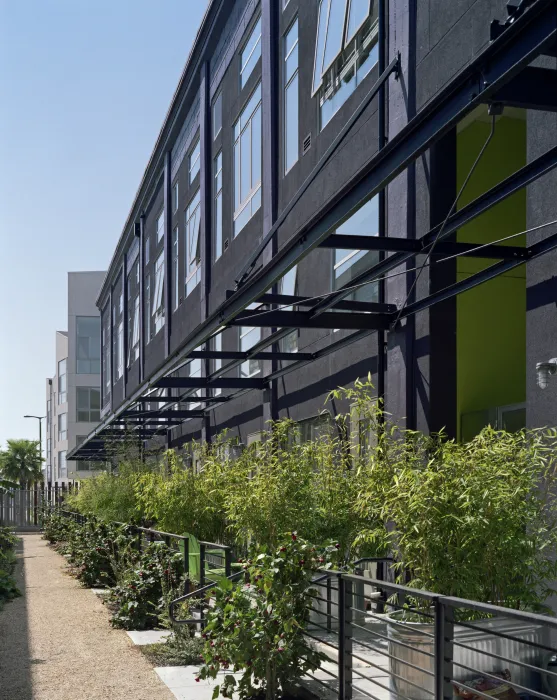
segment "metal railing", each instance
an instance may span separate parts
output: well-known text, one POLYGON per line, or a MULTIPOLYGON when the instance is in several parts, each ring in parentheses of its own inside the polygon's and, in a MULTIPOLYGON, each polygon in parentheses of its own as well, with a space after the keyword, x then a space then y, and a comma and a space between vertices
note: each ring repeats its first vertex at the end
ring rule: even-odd
POLYGON ((520 698, 551 700, 557 697, 557 618, 431 593, 384 581, 343 572, 321 572, 311 585, 324 595, 315 595, 306 631, 310 643, 324 653, 327 659, 317 671, 308 674, 303 682, 318 695, 346 700, 369 698, 375 700, 452 700, 455 695, 490 700, 506 687, 520 698))
MULTIPOLYGON (((232 547, 226 545, 204 541, 194 540, 199 547, 199 565, 191 567, 192 559, 197 559, 197 554, 190 545, 191 537, 187 535, 181 535, 114 521, 111 525, 128 527, 131 537, 136 537, 139 551, 151 542, 163 541, 169 548, 181 553, 183 557, 184 572, 186 576, 185 581, 185 592, 189 593, 191 589, 191 582, 193 575, 197 579, 200 589, 208 583, 213 586, 221 576, 230 576, 233 565, 232 547)), ((81 525, 85 525, 89 520, 85 515, 72 511, 64 510, 60 505, 49 507, 59 514, 70 519, 81 525)))

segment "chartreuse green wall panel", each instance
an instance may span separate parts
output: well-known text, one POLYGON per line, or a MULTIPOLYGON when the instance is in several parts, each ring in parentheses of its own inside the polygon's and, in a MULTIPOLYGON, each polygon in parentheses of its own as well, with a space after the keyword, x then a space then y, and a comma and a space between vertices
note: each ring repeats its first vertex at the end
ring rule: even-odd
MULTIPOLYGON (((457 416, 458 436, 461 437, 461 418, 463 414, 525 401, 526 388, 526 288, 525 267, 521 266, 457 297, 457 416)), ((526 164, 526 121, 521 119, 502 117, 497 119, 494 136, 458 203, 459 209, 526 164)), ((457 235, 458 242, 487 243, 526 229, 526 191, 520 191, 460 229, 457 235)), ((457 138, 457 188, 460 189, 490 132, 490 121, 476 120, 459 131, 457 138)), ((462 280, 492 264, 493 260, 465 258, 457 259, 457 280, 462 280)), ((508 240, 507 245, 525 245, 524 236, 508 240)))

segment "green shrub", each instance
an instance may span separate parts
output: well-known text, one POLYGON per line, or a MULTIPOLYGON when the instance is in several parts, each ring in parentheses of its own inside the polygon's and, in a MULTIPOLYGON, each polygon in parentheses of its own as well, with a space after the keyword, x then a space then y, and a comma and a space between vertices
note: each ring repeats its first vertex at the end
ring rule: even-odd
POLYGON ((311 647, 303 633, 312 599, 318 593, 311 588, 312 573, 318 568, 327 568, 338 553, 338 544, 322 548, 313 547, 293 533, 284 537, 275 551, 264 548, 255 551, 252 558, 245 566, 248 583, 234 584, 227 579, 222 580, 214 592, 214 605, 207 610, 207 623, 203 636, 205 643, 203 651, 204 664, 199 673, 199 679, 216 678, 220 670, 244 673, 238 682, 230 673, 215 691, 215 696, 232 697, 232 692, 238 692, 240 698, 251 697, 260 691, 264 692, 267 700, 276 700, 289 683, 318 668, 325 657, 311 647))
POLYGON ((51 544, 55 544, 61 542, 67 542, 74 525, 72 520, 59 514, 54 511, 45 511, 42 517, 43 523, 42 527, 43 537, 45 539, 51 544))
POLYGON ((17 538, 11 529, 4 527, 0 527, 0 610, 5 602, 21 595, 13 576, 16 563, 16 558, 14 549, 17 542, 17 538))
POLYGON ((112 612, 112 624, 116 627, 131 630, 153 629, 158 627, 166 614, 168 600, 179 596, 183 591, 185 581, 183 556, 167 547, 165 543, 154 542, 147 545, 142 552, 129 550, 125 566, 120 567, 117 584, 112 588, 106 602, 112 612))
POLYGON ((140 650, 145 654, 154 665, 159 666, 178 666, 199 665, 202 659, 203 640, 198 637, 193 636, 186 625, 180 625, 175 627, 168 640, 162 643, 140 646, 140 650))

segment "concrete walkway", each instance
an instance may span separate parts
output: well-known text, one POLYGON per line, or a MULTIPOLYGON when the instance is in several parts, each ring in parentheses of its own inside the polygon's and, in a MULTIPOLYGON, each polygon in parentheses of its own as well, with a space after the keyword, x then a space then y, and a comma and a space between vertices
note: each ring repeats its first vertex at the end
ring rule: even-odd
POLYGON ((20 560, 18 567, 18 584, 24 596, 7 604, 0 613, 0 700, 170 700, 175 696, 157 676, 148 662, 133 644, 125 632, 111 629, 106 609, 98 599, 64 572, 64 559, 47 546, 38 534, 21 535, 20 560))

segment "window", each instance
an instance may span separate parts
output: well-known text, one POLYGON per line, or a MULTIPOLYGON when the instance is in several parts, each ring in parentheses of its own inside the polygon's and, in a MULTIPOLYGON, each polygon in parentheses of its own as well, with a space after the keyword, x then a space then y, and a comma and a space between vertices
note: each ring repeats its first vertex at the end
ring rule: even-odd
POLYGON ((65 441, 67 438, 67 413, 58 414, 58 441, 65 441))
POLYGON ((67 399, 67 376, 66 371, 67 361, 68 360, 64 359, 58 362, 58 405, 66 403, 67 399))
POLYGON ((283 0, 283 9, 285 9, 289 3, 290 0, 283 0))
POLYGON ((159 256, 155 264, 155 277, 153 295, 152 314, 154 325, 154 331, 156 335, 164 325, 165 316, 164 303, 164 250, 159 256))
POLYGON ((77 387, 76 392, 77 414, 76 418, 77 422, 98 422, 100 419, 100 394, 98 388, 91 388, 77 387))
POLYGON ((241 88, 243 89, 261 55, 261 16, 253 29, 241 53, 240 60, 240 76, 241 88))
POLYGON ((123 376, 124 356, 124 348, 123 343, 124 335, 123 320, 121 320, 117 327, 116 334, 115 360, 116 370, 116 375, 115 379, 118 380, 123 376))
POLYGON ((108 304, 103 311, 102 316, 102 365, 104 389, 103 392, 103 401, 105 404, 111 392, 111 350, 110 327, 110 312, 108 304))
MULTIPOLYGON (((349 284, 360 273, 379 261, 379 253, 375 251, 369 251, 342 249, 334 249, 334 290, 349 284)), ((339 235, 354 235, 377 236, 379 227, 378 218, 378 198, 375 196, 369 200, 334 232, 339 235)), ((354 290, 347 299, 362 301, 369 301, 374 302, 378 301, 378 283, 374 282, 354 290)))
POLYGON ((46 426, 47 430, 49 430, 51 425, 52 403, 51 399, 47 399, 47 407, 46 426))
POLYGON ((261 205, 261 140, 262 136, 261 115, 261 84, 259 84, 244 109, 234 127, 234 171, 235 195, 234 235, 238 234, 244 227, 261 205))
POLYGON ((199 189, 191 201, 186 211, 186 295, 187 297, 200 281, 201 273, 201 257, 200 234, 200 191, 199 189))
MULTIPOLYGON (((81 460, 77 462, 77 471, 89 471, 97 469, 95 462, 87 461, 83 461, 81 460)), ((76 446, 78 446, 84 442, 87 436, 76 436, 76 446)))
POLYGON ((284 154, 285 172, 288 172, 297 161, 299 156, 299 141, 298 118, 299 103, 298 94, 298 20, 296 20, 286 34, 284 40, 284 154))
POLYGON ((216 157, 214 161, 214 216, 215 238, 215 260, 221 257, 223 245, 223 227, 222 216, 223 208, 222 199, 222 151, 216 157))
MULTIPOLYGON (((297 264, 283 276, 280 282, 280 293, 284 295, 293 296, 297 295, 297 264)), ((282 352, 298 352, 298 329, 294 330, 281 340, 282 352)), ((291 311, 296 308, 293 306, 283 308, 284 311, 291 311)))
POLYGON ((316 44, 313 83, 313 93, 319 96, 321 112, 321 128, 323 128, 370 71, 378 57, 377 41, 378 35, 377 3, 372 0, 320 0, 316 44))
POLYGON ((300 432, 300 441, 303 443, 317 440, 323 436, 331 434, 332 430, 332 420, 330 414, 326 413, 307 419, 298 422, 300 432))
MULTIPOLYGON (((261 339, 261 327, 240 327, 240 351, 247 351, 257 344, 261 339)), ((259 360, 253 359, 250 358, 240 365, 240 377, 251 377, 257 374, 261 371, 261 364, 259 360)), ((249 310, 259 309, 259 304, 251 304, 246 308, 249 310)))
MULTIPOLYGON (((202 361, 199 359, 194 359, 189 362, 188 367, 188 377, 201 377, 202 367, 202 361)), ((200 403, 190 403, 190 409, 192 410, 200 406, 200 403)), ((190 396, 195 397, 200 396, 200 390, 197 390, 190 396)))
POLYGON ((199 172, 200 168, 200 139, 198 138, 189 156, 189 181, 191 185, 196 176, 199 172))
POLYGON ((140 322, 140 300, 139 295, 136 295, 133 302, 132 314, 130 314, 129 341, 128 340, 129 348, 129 358, 128 362, 130 366, 139 358, 140 322))
POLYGON ((66 457, 67 451, 59 451, 58 454, 59 476, 59 478, 67 478, 67 466, 66 457))
POLYGON ((145 237, 145 259, 144 263, 146 266, 149 262, 150 258, 150 238, 147 234, 145 237))
POLYGON ((145 283, 145 338, 145 344, 149 343, 151 336, 151 294, 150 279, 150 275, 147 275, 145 283))
POLYGON ((160 213, 157 219, 157 242, 160 242, 164 235, 164 228, 165 230, 164 221, 164 208, 160 213))
POLYGON ((179 201, 179 181, 177 180, 174 184, 172 188, 172 212, 175 213, 178 211, 179 201))
POLYGON ((213 140, 218 136, 222 129, 222 93, 219 93, 214 102, 213 107, 213 140))
MULTIPOLYGON (((213 347, 214 351, 218 352, 222 352, 222 333, 220 333, 213 337, 213 347)), ((216 372, 222 368, 222 359, 215 359, 213 363, 213 371, 216 372)), ((217 388, 213 389, 215 397, 221 394, 222 390, 221 388, 217 388)))
POLYGON ((179 227, 176 227, 173 232, 173 283, 173 307, 175 311, 179 305, 180 286, 179 273, 179 227))
POLYGON ((46 443, 46 456, 47 462, 49 462, 50 464, 51 454, 51 439, 49 438, 47 438, 46 443))
POLYGON ((78 316, 76 320, 77 330, 77 353, 76 370, 77 374, 100 374, 100 317, 90 317, 78 316))

